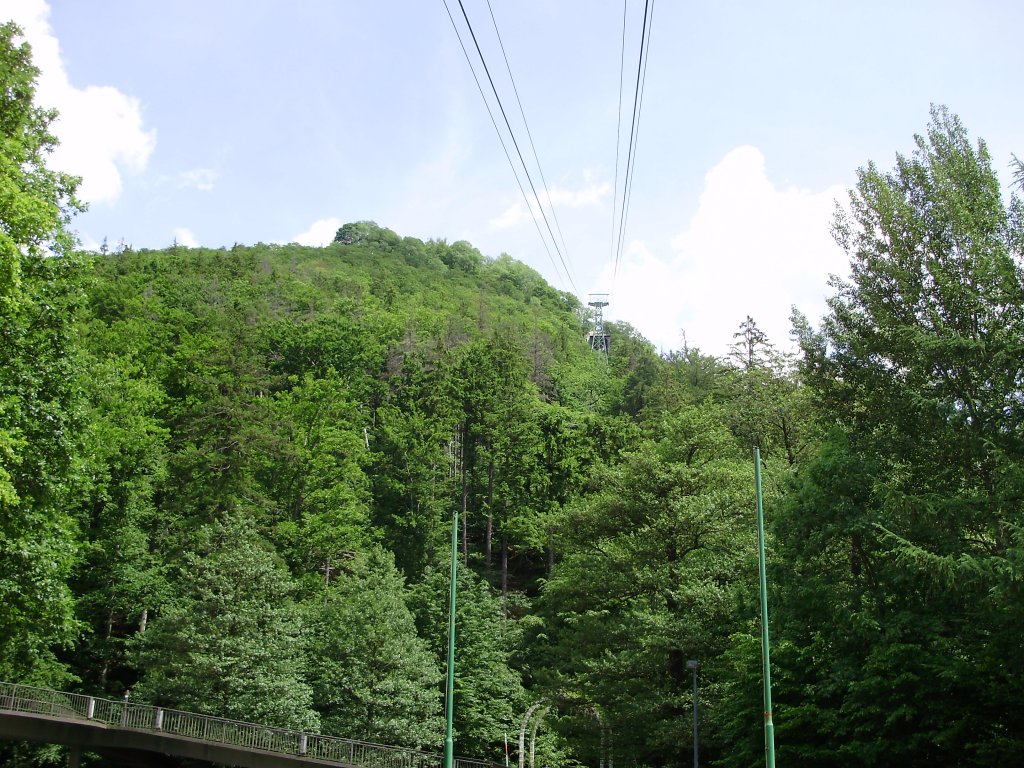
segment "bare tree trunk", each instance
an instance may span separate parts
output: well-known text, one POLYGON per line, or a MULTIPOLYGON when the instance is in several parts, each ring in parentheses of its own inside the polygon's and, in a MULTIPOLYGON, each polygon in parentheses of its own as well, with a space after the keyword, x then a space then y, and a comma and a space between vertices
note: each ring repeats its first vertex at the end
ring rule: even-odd
POLYGON ((461 474, 462 490, 461 506, 462 522, 462 551, 464 563, 468 563, 468 535, 467 516, 468 496, 467 473, 468 456, 465 425, 463 425, 462 432, 462 470, 461 474))
POLYGON ((485 541, 485 565, 489 571, 492 566, 493 509, 493 486, 494 466, 493 459, 489 461, 488 470, 487 512, 486 520, 485 541))
POLYGON ((104 635, 104 663, 100 673, 100 683, 101 687, 105 685, 109 672, 109 664, 110 666, 108 641, 111 639, 114 614, 112 606, 108 611, 108 615, 104 635))
POLYGON ((503 614, 507 619, 508 613, 507 605, 508 583, 508 540, 507 533, 503 533, 501 540, 501 593, 503 614))

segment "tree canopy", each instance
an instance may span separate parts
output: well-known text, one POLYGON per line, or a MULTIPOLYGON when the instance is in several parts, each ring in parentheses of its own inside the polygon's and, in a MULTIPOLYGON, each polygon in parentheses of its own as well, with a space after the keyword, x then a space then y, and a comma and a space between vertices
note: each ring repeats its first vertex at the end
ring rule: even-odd
POLYGON ((52 682, 68 677, 56 662, 54 651, 71 644, 76 632, 73 601, 68 581, 77 556, 75 522, 67 511, 72 492, 78 484, 76 432, 80 405, 74 372, 74 318, 80 294, 78 261, 69 254, 73 239, 65 225, 80 207, 74 196, 78 179, 47 169, 46 158, 57 142, 48 129, 56 114, 33 103, 38 70, 31 64, 31 52, 14 23, 0 24, 0 361, 0 628, 0 677, 52 682))

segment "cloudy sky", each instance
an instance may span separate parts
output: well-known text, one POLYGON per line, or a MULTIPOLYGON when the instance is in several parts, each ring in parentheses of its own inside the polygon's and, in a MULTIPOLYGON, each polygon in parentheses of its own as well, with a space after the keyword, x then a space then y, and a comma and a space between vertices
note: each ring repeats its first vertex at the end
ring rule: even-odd
MULTIPOLYGON (((441 0, 181 0, 160 3, 108 0, 0 0, 0 17, 13 17, 24 29, 41 69, 38 100, 61 111, 54 164, 84 177, 81 191, 91 208, 74 223, 85 247, 123 241, 137 248, 181 244, 217 247, 260 242, 327 243, 342 222, 371 219, 406 236, 468 240, 490 257, 506 252, 535 268, 560 290, 611 293, 608 317, 629 322, 664 351, 688 345, 724 355, 738 325, 749 313, 778 344, 787 342, 792 304, 816 320, 823 310, 829 273, 846 273, 846 259, 829 238, 830 214, 869 159, 887 169, 927 125, 929 104, 940 102, 959 114, 973 136, 985 139, 1005 182, 1011 153, 1024 154, 1024 107, 1019 83, 1024 67, 1024 4, 1013 0, 928 0, 655 2, 628 222, 621 259, 614 268, 613 204, 622 187, 624 148, 616 188, 616 149, 624 17, 626 69, 624 108, 631 111, 644 0, 492 0, 490 4, 541 164, 536 170, 486 0, 462 0, 541 196, 543 172, 565 244, 566 267, 544 248, 441 0)), ((447 0, 471 49, 458 0, 447 0)), ((619 141, 629 136, 629 111, 619 141)))

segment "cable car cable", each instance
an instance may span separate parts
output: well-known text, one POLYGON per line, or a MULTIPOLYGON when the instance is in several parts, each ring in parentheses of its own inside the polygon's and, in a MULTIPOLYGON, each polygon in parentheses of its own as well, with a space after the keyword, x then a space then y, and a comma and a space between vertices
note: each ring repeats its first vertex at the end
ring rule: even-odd
POLYGON ((560 225, 541 164, 532 136, 510 65, 496 21, 491 2, 487 0, 487 5, 512 86, 534 158, 537 166, 546 196, 565 255, 566 260, 571 267, 569 252, 560 225))
MULTIPOLYGON (((557 275, 561 278, 561 273, 541 229, 533 208, 530 204, 529 199, 520 179, 519 174, 513 162, 483 89, 464 43, 460 32, 446 0, 442 0, 447 12, 475 81, 501 145, 520 190, 548 256, 557 275)), ((575 288, 570 276, 566 273, 567 281, 575 288)))
POLYGON ((539 208, 550 237, 564 269, 569 276, 569 281, 575 292, 579 292, 573 280, 567 264, 559 248, 552 229, 528 169, 523 159, 522 154, 497 90, 476 36, 468 17, 462 0, 458 0, 459 5, 487 77, 501 112, 527 179, 539 208))
POLYGON ((639 121, 642 105, 650 38, 650 26, 653 22, 653 0, 646 0, 645 7, 643 32, 641 38, 640 56, 638 62, 637 82, 634 101, 633 119, 631 129, 629 153, 627 159, 626 179, 624 185, 624 197, 620 215, 619 240, 617 253, 613 271, 613 283, 616 276, 621 259, 625 238, 625 229, 628 218, 628 210, 635 165, 635 157, 639 128, 639 121), (650 5, 650 14, 648 14, 648 5, 650 5))

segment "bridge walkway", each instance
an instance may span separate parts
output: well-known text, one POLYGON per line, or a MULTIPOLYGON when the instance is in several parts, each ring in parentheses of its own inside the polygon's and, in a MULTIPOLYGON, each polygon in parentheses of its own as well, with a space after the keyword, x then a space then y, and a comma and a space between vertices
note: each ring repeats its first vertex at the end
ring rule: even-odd
MULTIPOLYGON (((160 756, 180 757, 243 768, 259 768, 333 766, 347 768, 440 768, 443 758, 438 754, 291 730, 124 701, 118 701, 30 686, 0 682, 0 739, 21 740, 72 746, 72 764, 80 750, 137 757, 127 763, 158 765, 160 756)), ((455 768, 497 768, 484 761, 457 758, 455 768)))

